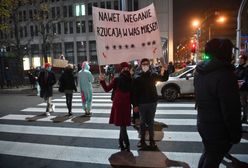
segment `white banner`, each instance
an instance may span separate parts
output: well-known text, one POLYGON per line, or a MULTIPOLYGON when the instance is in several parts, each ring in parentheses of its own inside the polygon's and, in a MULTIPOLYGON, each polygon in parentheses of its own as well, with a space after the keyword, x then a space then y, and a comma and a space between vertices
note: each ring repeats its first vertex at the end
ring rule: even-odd
POLYGON ((93 7, 93 22, 96 39, 98 60, 99 65, 114 64, 118 64, 122 62, 127 61, 138 60, 144 58, 158 58, 162 57, 161 40, 160 33, 155 11, 153 3, 150 5, 140 10, 131 12, 112 10, 93 7))
POLYGON ((68 64, 68 60, 60 59, 53 59, 53 67, 65 68, 68 64))

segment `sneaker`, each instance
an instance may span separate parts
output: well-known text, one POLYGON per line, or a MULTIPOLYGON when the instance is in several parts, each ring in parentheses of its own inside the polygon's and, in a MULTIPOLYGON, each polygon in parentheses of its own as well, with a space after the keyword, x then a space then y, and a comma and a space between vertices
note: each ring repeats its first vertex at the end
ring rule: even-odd
POLYGON ((50 116, 50 113, 49 112, 45 112, 46 117, 47 116, 50 116))
POLYGON ((138 142, 137 147, 144 149, 146 149, 148 146, 145 141, 139 141, 139 144, 138 142))
POLYGON ((55 105, 53 103, 52 107, 52 111, 55 112, 55 105))
POLYGON ((85 115, 87 116, 91 116, 91 113, 90 112, 86 112, 85 115))

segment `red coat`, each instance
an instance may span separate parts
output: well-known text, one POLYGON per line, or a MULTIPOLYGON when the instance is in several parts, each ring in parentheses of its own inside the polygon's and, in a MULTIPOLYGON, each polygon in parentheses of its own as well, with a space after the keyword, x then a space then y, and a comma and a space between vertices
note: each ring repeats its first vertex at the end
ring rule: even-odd
POLYGON ((130 126, 131 124, 131 93, 130 91, 124 92, 119 89, 117 85, 117 81, 115 77, 109 85, 108 84, 107 86, 105 81, 102 81, 100 82, 103 88, 106 92, 108 92, 113 89, 115 90, 113 100, 112 106, 109 123, 111 124, 115 124, 117 126, 130 126))

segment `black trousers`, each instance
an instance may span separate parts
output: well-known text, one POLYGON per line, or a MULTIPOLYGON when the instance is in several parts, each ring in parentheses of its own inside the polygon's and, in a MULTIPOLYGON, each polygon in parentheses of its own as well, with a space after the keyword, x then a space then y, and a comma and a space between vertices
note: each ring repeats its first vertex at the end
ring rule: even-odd
POLYGON ((66 94, 66 103, 68 110, 69 113, 71 113, 72 105, 72 95, 74 94, 70 93, 66 93, 65 96, 66 94))
POLYGON ((130 144, 129 142, 129 138, 127 133, 127 129, 126 126, 120 126, 119 142, 120 147, 123 148, 124 148, 124 143, 125 145, 125 147, 129 148, 130 144))
POLYGON ((213 144, 207 143, 203 143, 204 145, 204 150, 203 154, 202 154, 198 164, 198 168, 219 168, 219 166, 223 159, 226 154, 228 153, 232 146, 233 145, 227 142, 223 142, 225 143, 213 144))

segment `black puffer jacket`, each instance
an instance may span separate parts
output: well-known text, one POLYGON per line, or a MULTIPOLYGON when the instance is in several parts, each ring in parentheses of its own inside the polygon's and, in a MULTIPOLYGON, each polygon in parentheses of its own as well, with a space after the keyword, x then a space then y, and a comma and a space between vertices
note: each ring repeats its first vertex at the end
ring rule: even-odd
POLYGON ((157 102, 158 98, 158 97, 155 84, 156 84, 157 81, 167 81, 169 76, 167 71, 165 71, 163 76, 159 75, 158 73, 153 70, 150 69, 149 71, 145 72, 141 71, 137 74, 134 76, 133 85, 133 102, 134 106, 137 106, 139 104, 152 103, 157 102))
POLYGON ((55 74, 52 71, 42 70, 39 75, 38 79, 38 83, 39 83, 41 89, 40 92, 40 97, 45 98, 47 98, 53 96, 53 86, 56 82, 55 74), (47 77, 44 76, 48 75, 47 76, 47 77))
POLYGON ((214 59, 208 62, 203 62, 199 64, 196 68, 194 83, 195 88, 196 102, 196 107, 198 112, 197 121, 197 127, 200 134, 202 138, 205 143, 217 144, 226 143, 236 143, 240 142, 241 136, 241 107, 240 103, 238 86, 237 82, 232 65, 224 62, 217 59, 214 59))
POLYGON ((65 90, 73 90, 77 91, 77 87, 76 89, 74 78, 73 71, 72 69, 65 69, 64 73, 61 76, 59 80, 60 83, 64 91, 65 90))

